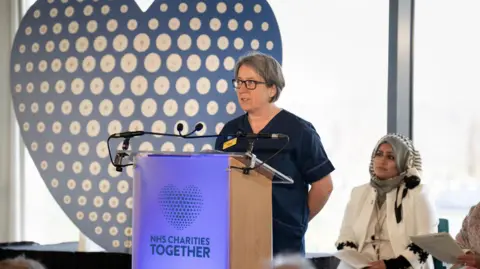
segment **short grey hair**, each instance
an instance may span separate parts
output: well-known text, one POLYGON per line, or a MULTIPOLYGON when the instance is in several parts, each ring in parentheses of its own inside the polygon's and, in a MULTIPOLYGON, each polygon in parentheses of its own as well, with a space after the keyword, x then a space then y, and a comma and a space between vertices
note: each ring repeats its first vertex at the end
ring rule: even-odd
POLYGON ((19 268, 32 269, 47 269, 44 265, 37 261, 30 259, 24 257, 24 256, 20 256, 13 259, 5 259, 7 260, 0 261, 0 269, 8 269, 10 268, 15 269, 19 268))
POLYGON ((270 102, 274 102, 278 100, 282 90, 285 86, 285 81, 281 65, 276 59, 269 55, 260 52, 251 52, 240 58, 236 63, 234 71, 235 77, 238 77, 238 73, 241 66, 246 65, 254 69, 265 81, 269 87, 275 85, 277 90, 275 95, 271 98, 270 102))
POLYGON ((314 265, 307 259, 304 257, 298 254, 280 254, 275 257, 272 261, 271 268, 275 269, 279 269, 285 267, 292 267, 300 269, 315 269, 314 265))

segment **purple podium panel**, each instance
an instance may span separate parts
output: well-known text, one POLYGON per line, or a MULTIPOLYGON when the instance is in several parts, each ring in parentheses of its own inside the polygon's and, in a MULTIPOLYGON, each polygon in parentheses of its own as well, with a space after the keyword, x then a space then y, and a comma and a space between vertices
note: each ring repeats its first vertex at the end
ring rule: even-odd
POLYGON ((229 155, 199 155, 151 155, 137 158, 135 172, 133 196, 134 196, 133 213, 132 262, 133 269, 190 269, 194 268, 227 269, 229 265, 229 247, 230 243, 229 226, 229 184, 229 155))

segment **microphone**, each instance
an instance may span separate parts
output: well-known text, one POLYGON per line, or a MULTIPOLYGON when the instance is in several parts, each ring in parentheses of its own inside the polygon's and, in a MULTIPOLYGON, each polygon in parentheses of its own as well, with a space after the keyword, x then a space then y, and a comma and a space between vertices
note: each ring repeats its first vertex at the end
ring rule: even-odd
POLYGON ((201 123, 197 123, 194 128, 195 129, 186 135, 182 137, 187 138, 189 137, 195 133, 201 131, 204 127, 205 126, 201 123))
POLYGON ((202 130, 204 127, 205 126, 201 123, 197 123, 194 128, 194 130, 190 132, 185 135, 182 135, 181 133, 183 130, 183 124, 181 123, 180 122, 177 126, 177 130, 180 136, 184 138, 188 138, 189 137, 195 133, 202 130))
POLYGON ((176 128, 176 129, 180 136, 181 135, 182 137, 182 132, 184 128, 184 127, 182 123, 178 123, 177 127, 176 128))
POLYGON ((238 137, 250 139, 281 139, 288 138, 288 136, 284 134, 272 133, 273 134, 263 133, 256 134, 250 133, 245 133, 241 131, 237 131, 236 136, 238 137))
POLYGON ((112 137, 113 138, 131 138, 137 136, 141 136, 145 134, 145 132, 143 131, 125 131, 127 132, 122 132, 113 134, 112 137))
MULTIPOLYGON (((125 152, 119 153, 117 151, 113 164, 115 167, 117 172, 122 172, 123 170, 122 162, 124 157, 128 156, 125 152)), ((122 150, 128 150, 129 147, 130 137, 126 137, 123 142, 122 146, 122 150)), ((109 151, 110 152, 110 148, 109 151)), ((110 155, 110 153, 108 154, 110 155)))
POLYGON ((196 132, 197 131, 201 131, 204 127, 205 126, 201 123, 197 123, 195 127, 196 132))
MULTIPOLYGON (((184 125, 181 123, 179 123, 176 128, 179 134, 161 133, 152 132, 146 131, 129 131, 111 134, 110 138, 132 138, 138 136, 142 136, 147 134, 150 135, 154 135, 176 137, 181 137, 185 138, 190 136, 196 132, 201 131, 204 127, 205 126, 201 123, 197 123, 195 126, 194 130, 187 134, 188 135, 183 135, 180 133, 184 130, 184 125)), ((209 137, 211 136, 206 136, 209 137)))
POLYGON ((210 138, 225 137, 247 138, 250 141, 246 152, 250 160, 250 165, 243 167, 230 167, 242 170, 244 174, 249 174, 249 172, 258 168, 265 164, 285 149, 288 144, 290 139, 288 135, 277 133, 261 133, 257 134, 249 133, 245 133, 240 130, 233 134, 224 134, 192 136, 196 132, 200 131, 204 128, 204 124, 200 123, 197 123, 192 131, 185 135, 180 134, 184 128, 184 124, 180 123, 175 127, 179 134, 163 133, 144 131, 130 131, 112 134, 107 138, 107 146, 110 160, 118 172, 121 172, 123 167, 133 165, 133 163, 121 164, 124 157, 129 156, 125 152, 117 153, 114 161, 112 158, 109 140, 113 138, 124 138, 122 150, 126 151, 129 146, 129 140, 136 136, 149 135, 153 135, 173 137, 178 137, 186 139, 210 138), (256 139, 285 139, 286 143, 280 149, 257 165, 255 165, 256 161, 256 157, 253 153, 254 144, 256 139))
POLYGON ((254 168, 255 168, 256 157, 255 156, 253 153, 254 146, 255 142, 255 139, 249 139, 248 144, 247 150, 246 152, 247 156, 250 160, 250 162, 249 166, 241 170, 243 170, 243 174, 249 174, 250 170, 254 168))
MULTIPOLYGON (((203 129, 203 123, 199 123, 195 126, 195 130, 188 134, 180 137, 189 139, 208 138, 216 138, 220 137, 237 138, 246 138, 250 140, 263 139, 285 139, 289 140, 289 136, 284 134, 272 133, 273 134, 263 133, 257 134, 249 133, 245 133, 241 131, 240 130, 233 134, 225 134, 207 135, 191 136, 191 133, 192 134, 203 129)), ((148 133, 147 131, 146 134, 148 133)))
POLYGON ((122 150, 125 151, 128 149, 131 138, 138 136, 149 135, 158 135, 172 137, 191 138, 214 137, 218 136, 190 136, 203 129, 204 125, 201 123, 196 123, 194 130, 185 135, 180 134, 184 130, 184 126, 181 122, 175 127, 179 134, 161 133, 145 131, 130 131, 115 133, 109 136, 107 140, 107 146, 110 160, 118 172, 122 172, 122 168, 133 164, 122 164, 123 159, 129 155, 123 152, 116 154, 113 160, 110 147, 110 140, 113 138, 123 138, 124 140, 122 146, 122 150))
POLYGON ((237 168, 243 171, 243 174, 249 174, 251 170, 254 170, 263 165, 281 152, 285 149, 289 142, 289 136, 284 134, 272 133, 260 133, 256 134, 243 132, 243 130, 237 130, 235 137, 240 138, 245 138, 248 140, 248 144, 246 152, 246 155, 249 160, 249 165, 243 168, 237 167, 231 167, 233 168, 237 168), (279 150, 269 157, 257 165, 255 165, 257 160, 255 155, 253 151, 255 145, 255 141, 259 139, 286 139, 287 142, 279 150))

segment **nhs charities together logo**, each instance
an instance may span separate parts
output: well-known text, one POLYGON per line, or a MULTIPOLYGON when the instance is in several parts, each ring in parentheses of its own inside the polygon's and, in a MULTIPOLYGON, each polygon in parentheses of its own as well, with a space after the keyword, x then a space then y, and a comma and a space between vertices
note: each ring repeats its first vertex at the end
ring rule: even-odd
MULTIPOLYGON (((191 185, 187 186, 181 191, 173 185, 170 184, 162 188, 159 194, 158 199, 163 215, 169 224, 177 230, 181 231, 191 226, 195 221, 201 212, 203 204, 203 199, 201 191, 198 187, 191 185)), ((203 258, 210 258, 210 238, 173 236, 150 236, 152 255, 181 256, 203 258)))
POLYGON ((199 258, 210 258, 210 239, 203 237, 198 237, 166 236, 151 236, 151 255, 170 256, 192 257, 199 258))
POLYGON ((162 212, 168 223, 178 230, 182 230, 192 225, 200 213, 203 205, 203 198, 200 189, 195 186, 188 186, 182 191, 178 190, 174 185, 166 185, 161 191, 159 195, 159 202, 162 208, 162 212))
MULTIPOLYGON (((281 42, 280 33, 273 13, 266 1, 200 1, 156 0, 145 13, 138 6, 134 0, 38 0, 30 9, 22 20, 13 45, 11 56, 11 89, 16 113, 23 138, 42 177, 53 196, 68 216, 88 237, 108 251, 129 252, 132 230, 132 183, 133 171, 131 167, 122 173, 116 172, 109 160, 106 139, 110 134, 128 130, 142 130, 173 133, 178 122, 184 123, 184 133, 200 122, 205 125, 199 135, 218 133, 225 122, 242 113, 238 108, 234 90, 230 84, 236 59, 250 50, 258 50, 272 55, 281 61, 281 42)), ((194 140, 171 139, 167 137, 142 137, 131 141, 131 150, 152 150, 193 152, 212 148, 213 140, 198 139, 194 140)), ((111 149, 119 149, 121 142, 117 140, 111 149)))

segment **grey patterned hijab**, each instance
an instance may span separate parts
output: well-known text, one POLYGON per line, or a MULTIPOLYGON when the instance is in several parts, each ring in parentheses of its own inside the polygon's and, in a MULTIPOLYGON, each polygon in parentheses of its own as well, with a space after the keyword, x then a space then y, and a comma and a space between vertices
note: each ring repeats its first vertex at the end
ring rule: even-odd
POLYGON ((413 188, 419 184, 421 175, 422 167, 421 158, 419 152, 415 149, 411 140, 403 135, 397 134, 388 134, 380 139, 377 143, 372 153, 370 165, 369 169, 371 177, 370 183, 377 191, 377 203, 381 207, 386 199, 386 194, 397 188, 403 183, 409 184, 408 188, 413 188), (377 150, 383 143, 388 143, 392 147, 395 158, 397 170, 399 171, 399 175, 389 179, 383 180, 378 179, 374 172, 373 165, 377 150), (405 182, 405 179, 413 180, 416 182, 405 182))

